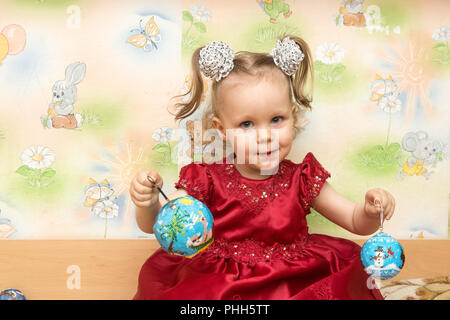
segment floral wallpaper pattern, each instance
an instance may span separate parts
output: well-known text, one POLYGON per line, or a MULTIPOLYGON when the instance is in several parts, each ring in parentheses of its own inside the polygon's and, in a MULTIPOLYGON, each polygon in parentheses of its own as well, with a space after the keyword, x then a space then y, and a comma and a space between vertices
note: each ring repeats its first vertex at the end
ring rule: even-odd
MULTIPOLYGON (((189 155, 196 161, 214 161, 220 155, 214 143, 216 137, 206 137, 199 133, 201 115, 207 109, 209 101, 206 91, 199 110, 179 123, 174 122, 172 97, 185 93, 190 86, 190 57, 196 48, 214 40, 226 41, 235 51, 245 50, 269 52, 279 37, 286 33, 302 36, 310 45, 314 62, 313 110, 302 118, 304 129, 296 140, 289 158, 298 163, 311 150, 331 174, 330 183, 343 195, 356 202, 363 201, 365 191, 373 186, 391 190, 397 201, 395 216, 385 226, 386 231, 399 238, 447 238, 449 233, 450 172, 449 167, 450 35, 449 2, 445 0, 301 0, 227 1, 209 0, 153 1, 135 0, 123 2, 75 0, 4 0, 0 6, 0 238, 22 239, 45 238, 152 238, 137 228, 128 189, 132 178, 138 170, 157 170, 164 178, 163 191, 170 193, 178 176, 180 155, 189 155), (176 129, 183 129, 185 135, 181 141, 176 129)), ((308 218, 310 231, 351 238, 356 237, 314 212, 308 218)))

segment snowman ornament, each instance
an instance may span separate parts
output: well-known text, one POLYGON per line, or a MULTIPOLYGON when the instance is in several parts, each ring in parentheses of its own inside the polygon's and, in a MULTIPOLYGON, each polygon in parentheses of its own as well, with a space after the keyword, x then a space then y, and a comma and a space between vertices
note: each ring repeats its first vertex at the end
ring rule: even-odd
POLYGON ((380 219, 380 225, 379 232, 364 243, 361 249, 361 261, 366 273, 375 278, 381 280, 389 279, 398 274, 404 265, 405 257, 403 248, 399 242, 389 235, 383 232, 383 221, 384 219, 383 206, 381 206, 380 219))
POLYGON ((382 268, 384 265, 384 260, 389 257, 388 256, 387 254, 386 256, 383 247, 384 246, 378 246, 377 250, 375 251, 375 255, 370 258, 372 261, 372 259, 375 260, 374 263, 375 266, 379 268, 382 268))

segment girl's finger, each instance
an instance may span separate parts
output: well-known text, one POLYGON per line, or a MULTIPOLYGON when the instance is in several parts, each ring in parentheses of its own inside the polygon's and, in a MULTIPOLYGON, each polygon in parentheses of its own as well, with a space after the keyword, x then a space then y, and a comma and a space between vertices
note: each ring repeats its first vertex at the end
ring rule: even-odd
POLYGON ((145 172, 147 171, 143 171, 139 172, 136 178, 137 182, 142 185, 148 187, 153 188, 154 186, 154 185, 148 178, 149 175, 153 177, 154 177, 156 172, 155 171, 151 171, 145 172))
POLYGON ((376 205, 376 202, 381 198, 381 194, 377 191, 375 190, 377 189, 372 189, 366 193, 365 200, 372 205, 376 205))
POLYGON ((151 201, 146 201, 142 202, 140 201, 136 201, 135 205, 139 207, 149 207, 151 203, 151 201))
POLYGON ((379 203, 383 205, 383 208, 388 208, 386 207, 390 206, 390 199, 386 193, 384 191, 380 196, 379 201, 381 202, 379 203))
POLYGON ((146 173, 148 174, 147 175, 146 177, 148 184, 149 182, 152 187, 155 184, 161 188, 162 188, 163 183, 162 178, 156 171, 150 171, 146 173))
POLYGON ((365 207, 365 211, 371 216, 375 216, 379 215, 380 211, 379 207, 376 206, 371 203, 366 203, 365 207))
POLYGON ((154 187, 149 187, 144 185, 138 184, 133 184, 134 189, 137 193, 142 194, 150 194, 154 192, 155 192, 156 188, 154 187))
POLYGON ((139 201, 146 201, 151 199, 152 198, 152 194, 151 193, 143 194, 136 192, 135 187, 132 185, 130 189, 130 193, 132 197, 139 201))
POLYGON ((384 217, 382 218, 387 219, 388 217, 391 213, 392 208, 392 204, 389 200, 389 202, 386 203, 388 204, 384 204, 383 207, 383 213, 384 217))
POLYGON ((139 201, 146 201, 151 200, 153 196, 149 194, 146 195, 134 194, 134 198, 139 201))

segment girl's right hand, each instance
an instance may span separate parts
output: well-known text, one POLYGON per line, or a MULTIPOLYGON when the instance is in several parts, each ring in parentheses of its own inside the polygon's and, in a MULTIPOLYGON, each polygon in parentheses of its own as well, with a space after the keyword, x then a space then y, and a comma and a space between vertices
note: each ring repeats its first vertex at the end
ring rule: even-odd
POLYGON ((163 180, 161 176, 155 171, 139 171, 135 176, 132 181, 130 185, 130 195, 132 200, 137 207, 150 207, 159 201, 159 191, 154 185, 146 176, 151 176, 158 186, 162 188, 163 184, 163 180))

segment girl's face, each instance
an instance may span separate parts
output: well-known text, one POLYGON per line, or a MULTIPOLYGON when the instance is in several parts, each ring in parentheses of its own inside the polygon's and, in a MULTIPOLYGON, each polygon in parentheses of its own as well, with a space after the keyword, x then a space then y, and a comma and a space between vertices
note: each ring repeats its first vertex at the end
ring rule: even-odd
POLYGON ((223 80, 217 89, 217 107, 218 115, 212 119, 213 124, 224 140, 232 144, 236 157, 236 166, 243 175, 255 179, 266 179, 268 174, 274 174, 278 168, 278 164, 289 154, 294 136, 294 121, 295 105, 290 101, 289 83, 283 73, 276 68, 268 69, 261 77, 233 73, 223 80))

